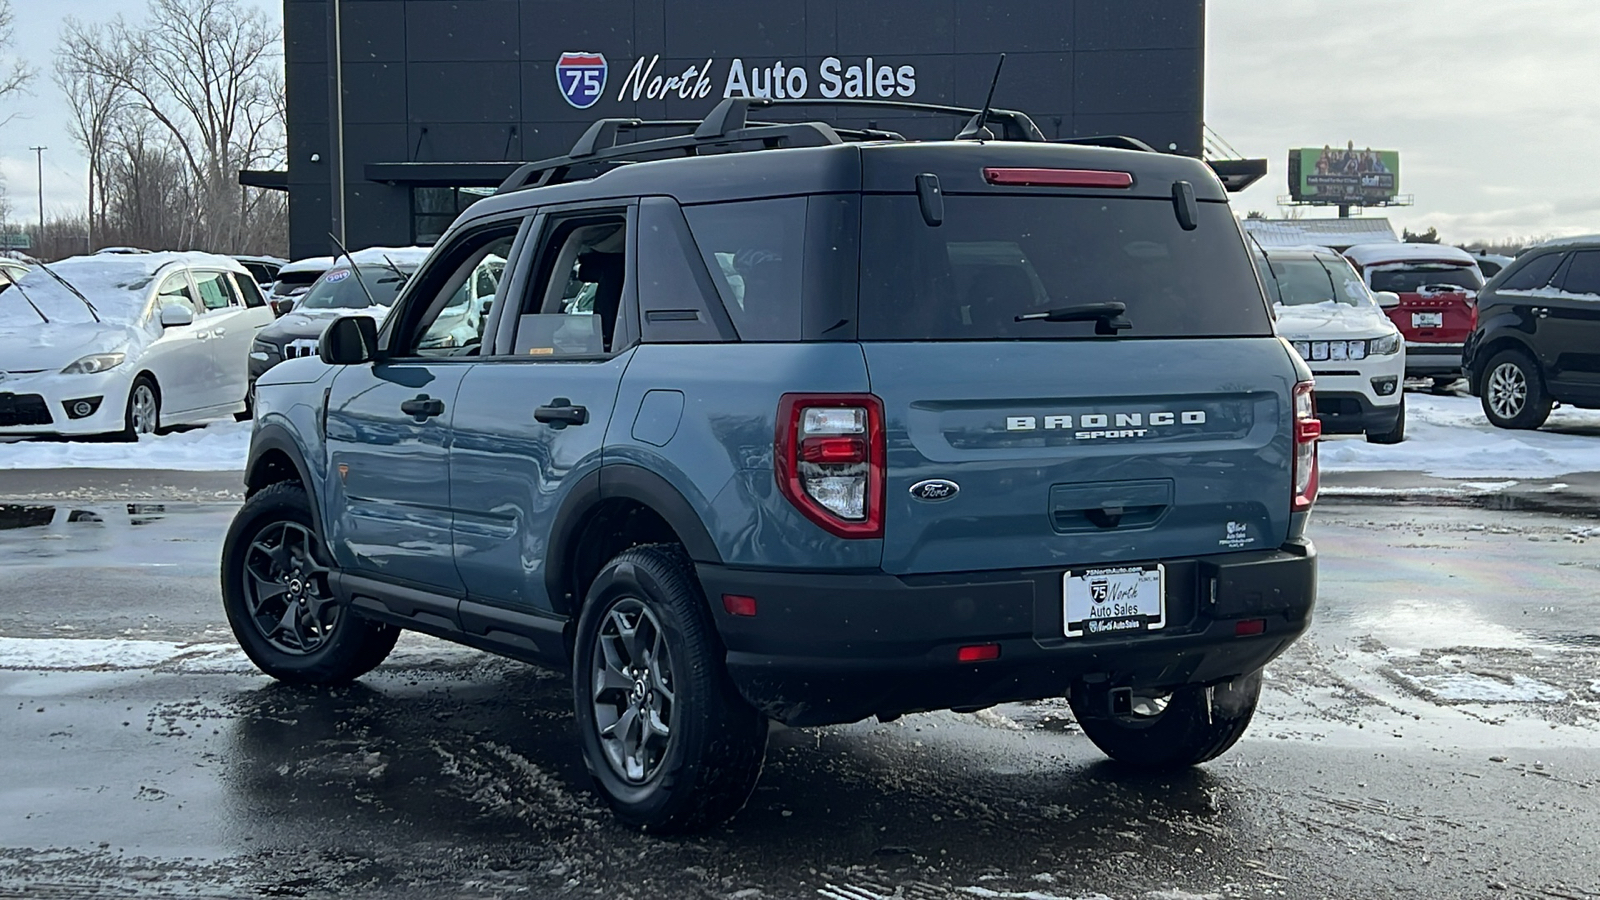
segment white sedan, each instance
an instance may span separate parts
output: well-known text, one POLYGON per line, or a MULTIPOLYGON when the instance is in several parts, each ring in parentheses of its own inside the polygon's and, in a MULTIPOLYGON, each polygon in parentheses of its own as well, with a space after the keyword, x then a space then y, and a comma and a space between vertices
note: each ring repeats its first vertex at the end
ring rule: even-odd
POLYGON ((273 321, 273 315, 248 271, 232 258, 202 253, 153 253, 77 257, 35 268, 0 294, 0 436, 120 434, 130 438, 175 425, 196 424, 246 411, 248 351, 257 331, 273 321))

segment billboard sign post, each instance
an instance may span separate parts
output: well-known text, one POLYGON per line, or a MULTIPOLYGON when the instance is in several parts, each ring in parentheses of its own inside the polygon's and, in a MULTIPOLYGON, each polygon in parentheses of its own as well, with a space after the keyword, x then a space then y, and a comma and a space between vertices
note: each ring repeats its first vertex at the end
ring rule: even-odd
POLYGON ((1346 147, 1299 148, 1290 151, 1288 168, 1290 196, 1294 202, 1323 205, 1366 206, 1388 205, 1398 197, 1399 152, 1356 148, 1350 141, 1346 147))

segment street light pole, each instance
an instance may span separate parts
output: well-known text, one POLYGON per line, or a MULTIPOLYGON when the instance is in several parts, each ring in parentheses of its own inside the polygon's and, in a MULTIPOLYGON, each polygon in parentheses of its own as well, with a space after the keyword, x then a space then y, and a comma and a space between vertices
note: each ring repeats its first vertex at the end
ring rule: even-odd
POLYGON ((42 146, 37 146, 28 148, 36 153, 38 185, 38 204, 39 234, 40 242, 43 243, 44 221, 43 189, 42 178, 42 153, 49 148, 42 146))

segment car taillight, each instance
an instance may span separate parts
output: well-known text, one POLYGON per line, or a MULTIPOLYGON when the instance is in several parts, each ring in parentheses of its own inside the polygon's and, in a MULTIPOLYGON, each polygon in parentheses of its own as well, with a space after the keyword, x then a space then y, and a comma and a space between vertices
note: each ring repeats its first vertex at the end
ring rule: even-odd
POLYGON ((779 405, 775 448, 777 481, 784 496, 812 521, 836 536, 851 538, 877 538, 883 535, 885 448, 882 402, 871 394, 785 394, 779 405))
POLYGON ((1301 512, 1309 510, 1315 501, 1319 485, 1319 473, 1317 444, 1322 432, 1321 422, 1316 418, 1313 382, 1298 382, 1293 389, 1293 436, 1292 511, 1301 512))

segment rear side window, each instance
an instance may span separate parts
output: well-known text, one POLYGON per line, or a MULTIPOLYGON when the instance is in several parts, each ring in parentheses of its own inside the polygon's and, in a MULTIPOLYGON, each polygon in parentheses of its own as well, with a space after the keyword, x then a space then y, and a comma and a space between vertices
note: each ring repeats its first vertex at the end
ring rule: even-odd
POLYGON ((1530 260, 1526 264, 1509 274, 1499 286, 1499 290, 1537 290, 1547 285, 1564 257, 1563 253, 1549 253, 1530 260))
POLYGON ((1587 295, 1600 295, 1600 251, 1591 251, 1576 252, 1562 279, 1562 289, 1565 293, 1587 295))
POLYGON ((740 338, 746 341, 795 341, 801 339, 802 287, 807 199, 796 197, 690 206, 683 210, 694 239, 740 338))
POLYGON ((1094 336, 1094 322, 1015 321, 1019 315, 1090 303, 1122 302, 1132 326, 1123 337, 1267 336, 1273 327, 1252 264, 1228 206, 1201 202, 1197 228, 1183 231, 1169 201, 1156 200, 1010 195, 946 195, 943 225, 927 227, 915 195, 878 195, 863 198, 859 335, 862 340, 958 340, 1043 339, 1094 336))

